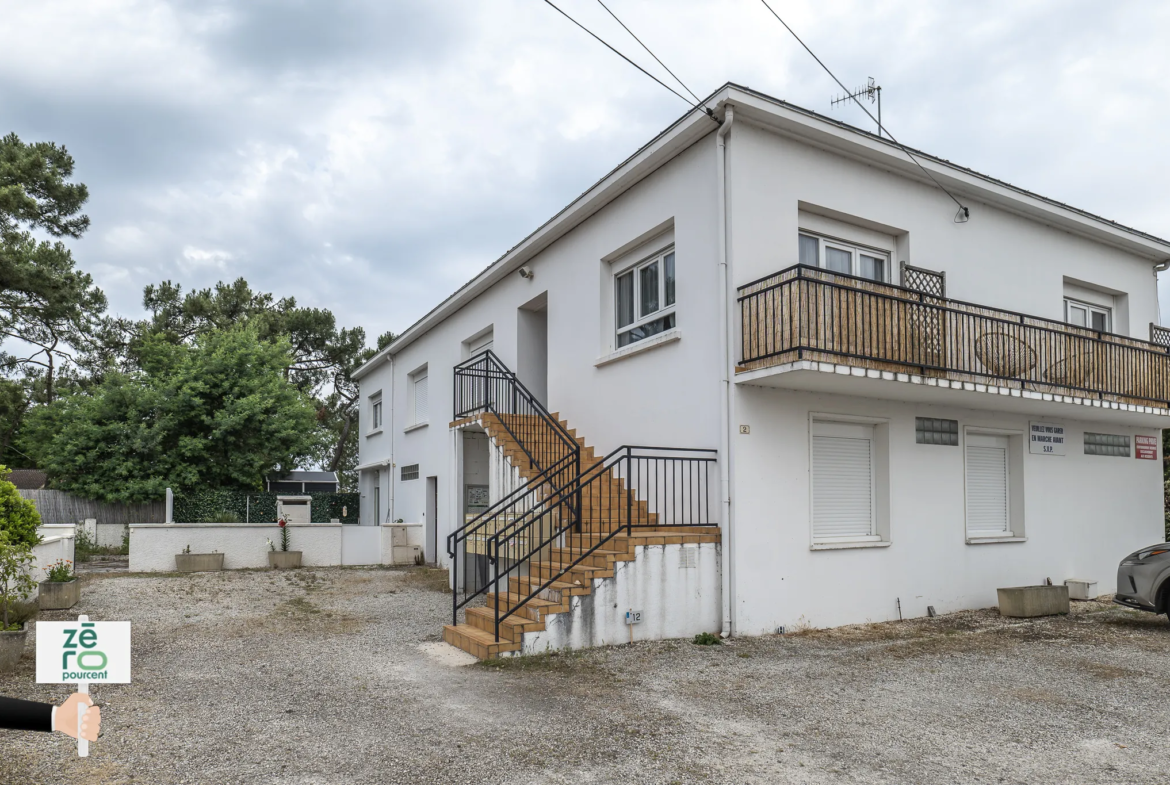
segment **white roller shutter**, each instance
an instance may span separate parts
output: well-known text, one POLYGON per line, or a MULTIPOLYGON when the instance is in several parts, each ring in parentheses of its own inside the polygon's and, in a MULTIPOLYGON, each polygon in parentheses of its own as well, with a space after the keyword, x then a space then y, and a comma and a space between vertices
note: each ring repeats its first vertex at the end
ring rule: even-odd
POLYGON ((971 537, 1003 536, 1010 533, 1008 486, 1008 437, 968 434, 966 440, 967 530, 971 537))
POLYGON ((822 422, 814 422, 812 472, 813 494, 813 541, 870 539, 875 536, 874 517, 873 426, 822 422))
POLYGON ((414 384, 414 423, 428 422, 429 418, 428 383, 428 378, 425 374, 416 378, 414 384))

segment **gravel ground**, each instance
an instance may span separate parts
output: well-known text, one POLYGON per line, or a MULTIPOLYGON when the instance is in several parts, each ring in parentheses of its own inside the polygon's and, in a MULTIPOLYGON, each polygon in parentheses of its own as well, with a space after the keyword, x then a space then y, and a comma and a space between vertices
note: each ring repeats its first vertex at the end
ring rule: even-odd
MULTIPOLYGON (((438 639, 451 599, 440 589, 444 575, 423 569, 247 571, 188 575, 88 574, 78 612, 134 622, 134 684, 95 687, 105 731, 87 760, 77 760, 71 738, 0 731, 0 783, 21 783, 223 783, 320 785, 338 783, 1163 783, 1170 747, 1166 673, 1170 673, 1170 627, 1164 618, 1138 614, 1103 603, 1078 603, 1072 616, 1031 621, 1001 620, 994 611, 965 612, 939 618, 747 639, 706 647, 672 641, 473 665, 438 639)), ((31 645, 19 673, 0 676, 0 695, 61 701, 67 689, 35 684, 31 645)), ((70 613, 48 613, 46 619, 71 619, 70 613)))

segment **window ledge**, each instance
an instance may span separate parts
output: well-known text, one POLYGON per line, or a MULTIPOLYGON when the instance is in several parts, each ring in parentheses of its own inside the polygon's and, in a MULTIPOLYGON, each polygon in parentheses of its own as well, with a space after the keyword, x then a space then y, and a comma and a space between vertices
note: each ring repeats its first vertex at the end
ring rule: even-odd
POLYGON ((1007 536, 1009 537, 968 537, 965 542, 969 545, 976 545, 1000 543, 1019 543, 1028 541, 1026 537, 1007 536))
POLYGON ((382 433, 384 429, 380 427, 375 429, 371 430, 366 433, 366 437, 371 437, 382 433))
POLYGON ((810 546, 810 550, 831 550, 850 549, 873 548, 882 548, 889 547, 893 542, 886 540, 884 541, 856 541, 828 542, 814 543, 810 546))
POLYGON ((636 354, 667 344, 672 343, 681 339, 681 328, 673 328, 640 341, 598 358, 594 363, 594 367, 600 367, 636 354))
POLYGON ((429 421, 424 421, 405 427, 402 432, 406 433, 423 428, 429 425, 429 421))

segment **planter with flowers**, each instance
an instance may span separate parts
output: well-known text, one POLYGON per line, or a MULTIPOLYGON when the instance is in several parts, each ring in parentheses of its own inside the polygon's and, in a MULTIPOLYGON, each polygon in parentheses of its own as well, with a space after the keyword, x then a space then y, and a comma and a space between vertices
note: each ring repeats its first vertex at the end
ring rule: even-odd
POLYGON ((80 583, 72 568, 72 562, 65 560, 59 560, 48 568, 46 580, 39 584, 38 606, 43 610, 61 610, 71 608, 79 602, 80 596, 80 583))
POLYGON ((290 534, 288 524, 283 518, 277 522, 280 529, 280 547, 279 551, 271 540, 267 541, 269 546, 268 559, 270 567, 278 569, 289 569, 301 567, 302 557, 302 552, 289 550, 290 540, 290 534))

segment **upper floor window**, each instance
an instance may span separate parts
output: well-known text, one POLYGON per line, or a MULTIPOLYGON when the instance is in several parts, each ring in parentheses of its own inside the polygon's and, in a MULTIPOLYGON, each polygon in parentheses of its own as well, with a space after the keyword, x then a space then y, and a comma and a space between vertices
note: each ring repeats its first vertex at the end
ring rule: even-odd
POLYGON ((429 397, 428 366, 424 366, 410 375, 410 383, 409 390, 410 398, 411 426, 429 422, 429 397))
POLYGON ((799 263, 880 282, 889 282, 891 278, 891 263, 889 254, 886 252, 847 243, 838 240, 802 232, 799 236, 799 263))
POLYGON ((370 397, 370 431, 376 431, 382 429, 383 419, 383 410, 382 395, 379 391, 370 397))
POLYGON ((617 347, 621 348, 648 337, 676 327, 675 302, 676 298, 675 254, 672 248, 653 258, 625 270, 615 276, 615 303, 617 338, 617 347))
POLYGON ((1110 308, 1065 298, 1065 313, 1066 323, 1095 330, 1105 332, 1111 332, 1112 314, 1110 308))

